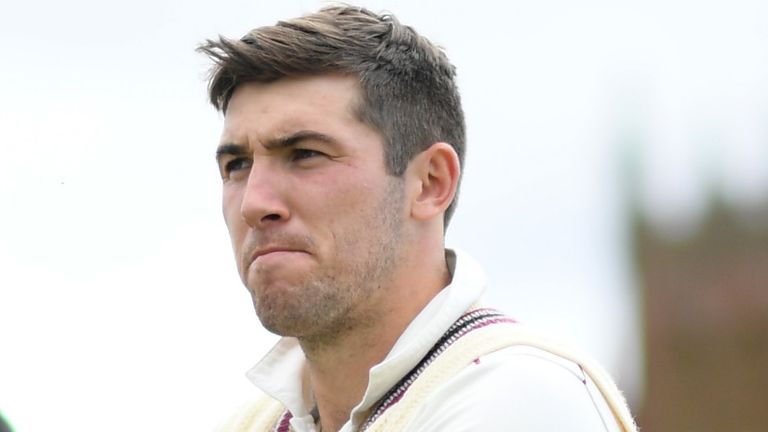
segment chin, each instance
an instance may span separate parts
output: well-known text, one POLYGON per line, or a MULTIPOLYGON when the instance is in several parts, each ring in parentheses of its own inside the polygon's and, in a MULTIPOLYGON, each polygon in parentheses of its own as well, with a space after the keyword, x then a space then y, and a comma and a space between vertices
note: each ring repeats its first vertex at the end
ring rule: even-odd
POLYGON ((284 337, 302 337, 308 335, 307 326, 300 323, 292 322, 288 322, 284 319, 269 319, 269 317, 265 317, 259 316, 259 320, 264 328, 271 333, 284 337))
POLYGON ((263 327, 270 332, 280 336, 299 337, 306 331, 308 324, 304 322, 306 317, 301 312, 287 308, 283 305, 271 304, 263 298, 257 300, 255 296, 253 301, 256 314, 263 327))

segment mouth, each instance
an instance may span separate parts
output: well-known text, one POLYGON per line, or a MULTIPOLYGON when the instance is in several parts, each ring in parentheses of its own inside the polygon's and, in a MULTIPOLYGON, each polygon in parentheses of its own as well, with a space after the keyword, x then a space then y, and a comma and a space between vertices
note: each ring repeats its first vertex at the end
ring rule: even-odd
POLYGON ((268 248, 257 249, 252 255, 249 264, 251 264, 269 259, 296 254, 307 254, 307 252, 303 250, 299 249, 284 247, 266 247, 268 248))

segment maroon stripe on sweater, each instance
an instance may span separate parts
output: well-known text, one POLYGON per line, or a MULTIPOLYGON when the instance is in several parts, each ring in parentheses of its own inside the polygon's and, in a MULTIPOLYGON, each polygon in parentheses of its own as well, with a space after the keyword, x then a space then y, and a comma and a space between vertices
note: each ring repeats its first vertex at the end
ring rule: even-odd
POLYGON ((470 332, 490 325, 502 323, 517 323, 514 319, 508 317, 493 309, 485 308, 470 311, 460 317, 444 334, 415 367, 384 395, 376 408, 363 425, 360 431, 365 431, 387 410, 399 402, 413 383, 433 361, 439 357, 446 349, 459 339, 470 332))

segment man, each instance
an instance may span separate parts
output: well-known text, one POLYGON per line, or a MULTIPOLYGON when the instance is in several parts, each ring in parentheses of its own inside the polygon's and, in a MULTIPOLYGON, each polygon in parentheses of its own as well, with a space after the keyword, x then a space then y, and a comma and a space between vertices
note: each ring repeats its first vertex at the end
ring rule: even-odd
POLYGON ((535 336, 500 313, 477 305, 484 285, 480 269, 468 256, 444 248, 444 232, 454 210, 464 152, 464 120, 452 66, 442 51, 390 15, 380 15, 352 6, 332 6, 310 15, 253 30, 239 40, 208 41, 199 48, 214 60, 209 88, 212 104, 224 113, 224 128, 216 156, 223 181, 223 208, 239 271, 264 327, 284 337, 247 375, 268 397, 237 412, 221 429, 238 431, 481 430, 633 430, 632 418, 610 380, 596 367, 535 336))

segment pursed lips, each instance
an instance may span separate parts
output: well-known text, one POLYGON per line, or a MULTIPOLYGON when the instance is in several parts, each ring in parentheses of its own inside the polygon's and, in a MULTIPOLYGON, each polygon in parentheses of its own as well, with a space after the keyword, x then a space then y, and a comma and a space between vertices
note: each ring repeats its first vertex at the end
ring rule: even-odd
POLYGON ((261 258, 278 253, 302 253, 306 254, 307 252, 304 250, 286 247, 269 247, 263 248, 257 250, 252 254, 250 259, 249 264, 252 264, 261 258))

